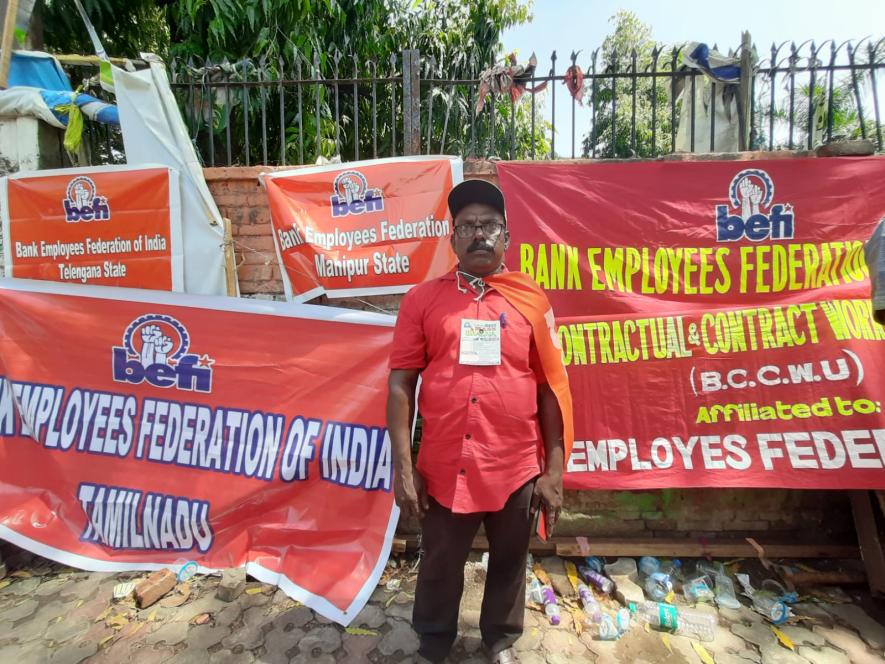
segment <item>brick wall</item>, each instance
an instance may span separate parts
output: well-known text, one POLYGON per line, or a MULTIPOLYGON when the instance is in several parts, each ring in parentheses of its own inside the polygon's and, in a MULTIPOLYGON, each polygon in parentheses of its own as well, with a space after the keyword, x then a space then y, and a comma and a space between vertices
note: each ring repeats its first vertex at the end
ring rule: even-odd
POLYGON ((699 539, 717 537, 739 538, 764 534, 761 541, 767 538, 793 542, 843 541, 855 537, 847 493, 841 491, 768 489, 667 489, 655 491, 596 491, 566 492, 566 514, 557 532, 562 535, 618 536, 623 535, 664 537, 683 536, 699 539))
POLYGON ((271 232, 270 215, 266 195, 258 179, 259 173, 274 169, 268 167, 242 168, 209 168, 204 171, 210 190, 223 216, 231 220, 241 295, 283 296, 283 287, 271 232))
MULTIPOLYGON (((855 534, 846 492, 814 490, 669 489, 653 491, 566 491, 564 519, 557 528, 557 535, 670 537, 675 536, 698 538, 758 536, 762 539, 817 542, 850 540, 855 534)), ((210 189, 223 215, 231 219, 241 293, 245 296, 282 299, 283 288, 272 241, 269 211, 264 191, 258 181, 258 174, 274 167, 249 167, 245 168, 208 168, 205 174, 210 189)), ((742 153, 738 155, 672 155, 665 160, 752 160, 814 155, 807 153, 776 152, 772 153, 742 153)), ((317 302, 352 308, 395 311, 398 307, 399 296, 324 301, 317 302)), ((465 176, 498 182, 494 163, 468 160, 465 164, 465 176)), ((401 531, 414 533, 416 524, 401 524, 401 531)))

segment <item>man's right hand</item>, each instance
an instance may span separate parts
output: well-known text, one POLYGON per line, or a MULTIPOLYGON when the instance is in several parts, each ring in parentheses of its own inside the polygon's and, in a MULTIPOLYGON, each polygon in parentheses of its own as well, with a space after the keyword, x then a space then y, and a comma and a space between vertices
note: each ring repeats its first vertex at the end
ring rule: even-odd
POLYGON ((423 478, 418 471, 407 474, 397 473, 394 486, 395 500, 406 519, 414 516, 422 521, 429 507, 429 501, 423 478))

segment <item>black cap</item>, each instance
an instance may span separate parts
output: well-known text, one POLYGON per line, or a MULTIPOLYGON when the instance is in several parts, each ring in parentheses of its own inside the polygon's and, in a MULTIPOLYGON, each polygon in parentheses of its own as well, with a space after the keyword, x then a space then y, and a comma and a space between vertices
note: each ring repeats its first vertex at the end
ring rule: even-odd
POLYGON ((506 218, 504 196, 500 189, 489 181, 478 179, 469 179, 463 181, 454 187, 448 195, 448 205, 453 220, 464 207, 473 203, 480 203, 488 205, 499 212, 506 218))

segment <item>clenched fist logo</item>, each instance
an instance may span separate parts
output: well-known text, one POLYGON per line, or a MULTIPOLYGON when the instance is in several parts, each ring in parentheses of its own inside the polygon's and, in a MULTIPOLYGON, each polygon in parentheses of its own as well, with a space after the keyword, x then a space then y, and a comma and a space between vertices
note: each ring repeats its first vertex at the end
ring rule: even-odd
POLYGON ((141 357, 142 365, 146 367, 155 364, 166 364, 169 351, 173 349, 173 340, 163 334, 159 326, 155 325, 148 325, 141 329, 142 342, 141 357))
POLYGON ((752 216, 760 213, 759 206, 763 193, 762 187, 752 183, 748 177, 744 177, 740 182, 738 186, 739 193, 741 197, 741 215, 743 220, 746 221, 752 216))
POLYGON ((80 183, 78 183, 74 188, 75 203, 78 208, 82 208, 91 204, 92 203, 91 194, 87 187, 80 183))

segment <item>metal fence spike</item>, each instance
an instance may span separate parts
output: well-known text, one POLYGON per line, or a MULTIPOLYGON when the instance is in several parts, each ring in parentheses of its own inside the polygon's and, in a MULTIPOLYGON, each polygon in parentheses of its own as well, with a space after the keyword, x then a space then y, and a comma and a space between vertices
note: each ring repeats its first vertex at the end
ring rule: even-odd
MULTIPOLYGON (((634 46, 606 51, 599 47, 590 51, 583 70, 584 93, 567 99, 564 110, 557 74, 558 49, 550 52, 549 75, 540 68, 527 82, 528 90, 547 85, 546 97, 526 97, 518 104, 499 94, 486 97, 483 113, 475 113, 480 73, 502 62, 493 52, 462 51, 449 57, 437 52, 416 55, 411 86, 420 94, 418 125, 410 124, 409 149, 414 150, 414 135, 420 136, 419 151, 442 150, 469 155, 512 155, 516 158, 555 158, 563 156, 656 156, 675 149, 681 108, 691 115, 690 92, 704 80, 702 74, 678 65, 685 46, 654 43, 647 49, 634 46), (572 145, 556 149, 555 140, 563 141, 562 112, 570 117, 572 145), (536 103, 546 98, 549 120, 538 124, 536 103), (526 125, 518 128, 516 114, 527 100, 526 125), (584 103, 590 112, 582 125, 575 107, 584 103), (612 121, 620 134, 615 145, 612 141, 612 121), (528 131, 529 141, 524 141, 516 129, 528 131)), ((300 46, 287 45, 282 53, 263 53, 251 58, 202 58, 194 54, 169 59, 170 80, 191 137, 205 163, 215 164, 215 151, 222 155, 217 165, 273 160, 311 163, 319 154, 343 153, 346 159, 395 155, 404 116, 404 84, 399 52, 362 58, 348 40, 327 47, 314 42, 300 46)), ((745 58, 749 49, 753 73, 746 88, 750 98, 747 121, 750 138, 771 148, 794 147, 810 149, 843 133, 868 136, 882 151, 880 93, 885 73, 885 38, 866 37, 838 42, 831 39, 772 42, 764 59, 757 58, 755 45, 747 41, 727 53, 745 58)), ((715 83, 715 100, 706 103, 717 118, 699 126, 695 143, 699 148, 718 147, 722 105, 730 103, 726 84, 715 83)), ((564 68, 578 66, 583 50, 570 48, 564 68)), ((70 79, 83 78, 76 69, 70 79)))

